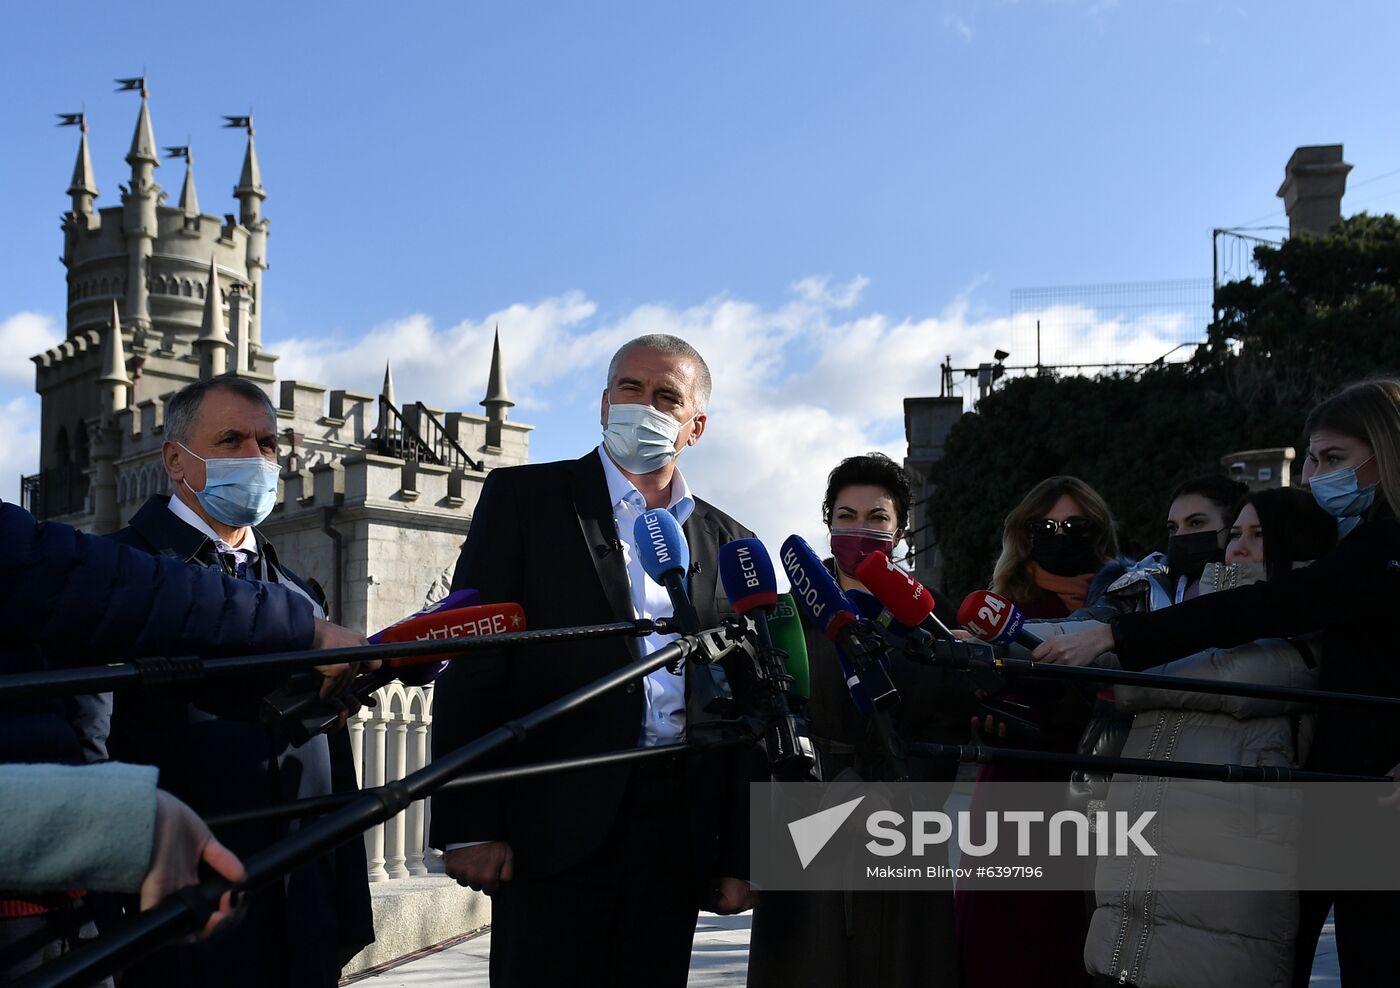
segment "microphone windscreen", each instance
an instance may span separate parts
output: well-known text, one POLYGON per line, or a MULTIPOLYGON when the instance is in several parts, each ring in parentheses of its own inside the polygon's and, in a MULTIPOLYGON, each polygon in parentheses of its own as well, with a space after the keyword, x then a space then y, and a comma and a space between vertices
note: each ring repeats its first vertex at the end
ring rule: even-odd
POLYGON ((770 611, 777 602, 777 588, 775 572, 770 558, 763 544, 757 538, 745 538, 732 541, 720 547, 718 560, 721 582, 725 593, 738 615, 745 615, 756 606, 770 611))
POLYGON ((775 609, 769 620, 770 633, 774 646, 787 654, 786 668, 793 681, 791 689, 792 693, 805 699, 810 697, 810 671, 804 633, 795 602, 791 594, 777 594, 775 609))
POLYGON ((665 509, 653 509, 645 512, 638 517, 634 525, 634 537, 642 567, 648 576, 657 583, 662 583, 666 574, 677 570, 682 577, 688 572, 690 562, 688 546, 681 525, 670 511, 665 509))
MULTIPOLYGON (((500 603, 443 609, 439 606, 411 616, 368 638, 372 644, 483 636, 526 630, 525 616, 520 604, 500 603)), ((385 661, 386 666, 393 669, 441 662, 452 657, 454 653, 448 652, 400 658, 392 658, 385 661)))
POLYGON ((841 629, 855 619, 853 607, 835 580, 809 545, 797 535, 793 535, 783 542, 781 560, 792 587, 792 595, 801 613, 829 639, 834 640, 841 629))
POLYGON ((867 555, 857 568, 856 577, 890 612, 899 623, 916 628, 934 611, 934 601, 930 592, 909 574, 897 565, 883 552, 876 551, 867 555))
POLYGON ((1025 622, 1024 614, 1008 599, 992 591, 978 590, 969 594, 958 609, 958 622, 980 639, 995 645, 1008 645, 1015 642, 1025 622))

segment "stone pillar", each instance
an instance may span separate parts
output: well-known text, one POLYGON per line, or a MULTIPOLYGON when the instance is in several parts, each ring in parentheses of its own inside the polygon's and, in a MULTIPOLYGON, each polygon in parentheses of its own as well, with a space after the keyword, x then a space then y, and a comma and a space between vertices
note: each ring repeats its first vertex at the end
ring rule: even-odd
POLYGON ((913 557, 913 571, 916 579, 935 589, 942 585, 942 557, 937 546, 936 533, 928 524, 928 503, 934 491, 928 477, 932 466, 943 458, 944 447, 949 431, 963 414, 963 403, 960 397, 913 397, 904 399, 904 413, 907 454, 903 465, 910 474, 914 500, 906 540, 913 557))
MULTIPOLYGON (((365 769, 364 788, 372 788, 384 785, 386 780, 386 735, 387 723, 383 720, 382 706, 366 726, 369 740, 365 754, 365 769)), ((370 882, 386 881, 389 877, 385 869, 385 829, 383 825, 378 825, 365 832, 366 852, 368 860, 368 878, 370 882)))
POLYGON ((1341 218, 1341 202, 1346 186, 1346 177, 1353 166, 1343 161, 1343 145, 1298 146, 1285 167, 1285 179, 1277 194, 1284 202, 1289 221, 1289 237, 1304 233, 1317 236, 1325 235, 1341 218))
MULTIPOLYGON (((405 864, 406 810, 386 822, 386 872, 389 879, 400 879, 410 876, 405 864)), ((390 758, 386 781, 399 781, 407 775, 407 760, 408 726, 404 709, 390 711, 390 722, 391 742, 389 746, 390 758)))
MULTIPOLYGON (((426 876, 428 872, 424 858, 427 843, 426 816, 427 800, 418 800, 412 804, 407 811, 406 829, 407 833, 406 864, 409 874, 413 876, 426 876)), ((410 727, 411 748, 409 772, 423 769, 429 763, 428 748, 427 699, 423 698, 419 707, 419 712, 410 727)))

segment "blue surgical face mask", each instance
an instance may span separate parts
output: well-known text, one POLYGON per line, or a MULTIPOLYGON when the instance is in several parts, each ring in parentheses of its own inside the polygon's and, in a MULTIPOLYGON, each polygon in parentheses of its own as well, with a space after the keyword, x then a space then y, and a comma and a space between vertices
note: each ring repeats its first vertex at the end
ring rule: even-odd
POLYGON ((674 443, 682 430, 693 418, 682 423, 648 405, 609 403, 604 442, 606 448, 620 468, 630 474, 643 475, 659 471, 679 455, 674 443))
POLYGON ((187 481, 183 481, 209 515, 223 524, 238 528, 258 525, 270 514, 277 501, 277 483, 280 472, 278 464, 260 456, 231 458, 202 458, 177 441, 188 454, 206 464, 206 480, 203 490, 194 491, 187 481))
MULTIPOLYGON (((1321 475, 1314 475, 1309 482, 1309 488, 1320 508, 1339 520, 1339 534, 1344 535, 1359 522, 1359 517, 1367 511, 1374 502, 1377 485, 1373 483, 1364 487, 1359 484, 1356 468, 1349 467, 1321 475)), ((1373 456, 1358 465, 1365 465, 1373 456)))

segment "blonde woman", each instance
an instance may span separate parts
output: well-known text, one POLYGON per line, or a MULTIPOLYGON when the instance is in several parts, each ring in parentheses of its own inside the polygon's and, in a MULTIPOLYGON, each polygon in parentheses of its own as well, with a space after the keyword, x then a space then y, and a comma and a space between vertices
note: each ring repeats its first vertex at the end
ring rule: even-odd
MULTIPOLYGON (((1055 475, 1035 485, 1005 519, 1002 550, 992 578, 992 589, 1008 598, 1033 619, 1061 619, 1086 605, 1090 584, 1098 570, 1118 555, 1113 519, 1103 498, 1081 479, 1055 475)), ((1089 921, 1083 894, 1076 892, 1002 891, 973 889, 958 891, 955 902, 956 927, 964 986, 975 988, 1008 985, 1028 985, 1085 988, 1091 983, 1081 955, 1089 921), (1007 930, 1015 930, 1016 949, 1006 949, 1007 930)), ((977 722, 1001 744, 1073 752, 1091 709, 1085 697, 1056 685, 1026 681, 986 699, 983 716, 977 722), (1015 715, 1022 727, 1008 731, 1000 713, 1015 715)), ((1069 768, 1011 763, 994 763, 981 766, 971 806, 973 820, 981 820, 983 812, 998 809, 998 783, 1068 781, 1069 768)))
POLYGON ((1091 580, 1101 567, 1117 556, 1118 548, 1112 516, 1102 497, 1086 483, 1072 476, 1053 476, 1034 486, 1004 521, 1001 555, 994 569, 991 589, 1014 602, 1029 618, 1059 619, 1084 606, 1091 580))

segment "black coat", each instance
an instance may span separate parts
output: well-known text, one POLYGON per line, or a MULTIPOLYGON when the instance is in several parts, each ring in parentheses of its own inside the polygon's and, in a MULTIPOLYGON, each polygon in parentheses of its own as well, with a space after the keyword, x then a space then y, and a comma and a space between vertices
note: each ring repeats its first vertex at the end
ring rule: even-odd
MULTIPOLYGON (((41 523, 17 505, 0 503, 0 622, 7 631, 0 643, 0 671, 7 673, 54 667, 104 663, 154 655, 225 655, 306 648, 312 640, 314 610, 305 598, 268 586, 223 578, 219 573, 123 547, 59 523, 41 523)), ((67 700, 0 702, 0 761, 82 761, 76 709, 67 700)))
MULTIPOLYGON (((1400 634, 1391 619, 1400 600, 1400 522, 1384 519, 1358 525, 1331 553, 1307 567, 1276 575, 1267 581, 1199 597, 1159 612, 1120 615, 1112 620, 1118 658, 1127 669, 1145 669, 1213 646, 1232 647, 1268 637, 1290 637, 1320 630, 1324 637, 1318 687, 1324 690, 1400 696, 1400 634)), ((1400 718, 1381 710, 1321 705, 1307 767, 1315 770, 1384 775, 1400 760, 1400 718)))
MULTIPOLYGON (((114 758, 158 766, 161 786, 204 815, 259 808, 291 800, 357 789, 349 740, 345 731, 319 736, 297 749, 256 718, 257 700, 276 682, 257 677, 205 691, 129 691, 115 695, 110 748, 114 758)), ((176 984, 334 986, 344 963, 373 938, 363 842, 355 841, 292 872, 283 884, 253 898, 247 916, 238 926, 204 944, 165 949, 131 969, 124 984, 163 986, 176 984)), ((128 527, 110 537, 121 544, 217 569, 220 564, 212 541, 169 511, 166 496, 155 496, 140 509, 128 527)), ((220 839, 243 857, 284 837, 292 828, 282 822, 231 828, 220 839)), ((255 531, 257 546, 274 582, 292 582, 314 600, 318 596, 277 561, 274 548, 255 531)))
MULTIPOLYGON (((453 589, 475 588, 484 602, 519 602, 531 629, 590 625, 633 618, 629 585, 604 472, 597 451, 576 460, 502 468, 488 474, 454 577, 453 589)), ((512 845, 517 876, 550 876, 589 859, 615 829, 632 769, 623 766, 555 774, 487 790, 476 788, 433 797, 431 838, 434 846, 479 840, 505 840, 512 845)), ((435 686, 433 747, 435 758, 640 657, 637 639, 612 639, 496 652, 450 664, 435 686)), ((691 834, 698 886, 715 876, 748 876, 747 785, 755 770, 751 751, 706 753, 695 773, 691 834)), ((614 691, 540 729, 491 764, 527 763, 637 747, 644 705, 639 685, 614 691)), ((691 555, 690 594, 704 626, 733 611, 719 584, 718 547, 751 532, 698 498, 684 529, 691 555)))

